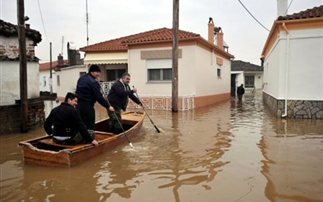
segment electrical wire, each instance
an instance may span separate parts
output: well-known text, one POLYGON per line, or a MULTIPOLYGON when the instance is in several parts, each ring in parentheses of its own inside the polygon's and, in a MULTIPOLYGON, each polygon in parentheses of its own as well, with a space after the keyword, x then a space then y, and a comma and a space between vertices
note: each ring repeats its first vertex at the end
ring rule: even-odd
POLYGON ((45 36, 47 41, 49 42, 45 27, 42 13, 39 0, 37 0, 38 4, 38 6, 40 14, 41 19, 44 32, 45 36))
POLYGON ((287 15, 287 13, 290 7, 293 2, 293 0, 291 0, 291 1, 288 6, 285 12, 285 15, 287 15))
POLYGON ((255 21, 262 27, 269 32, 270 30, 261 23, 248 9, 241 1, 242 0, 238 0, 239 2, 243 7, 255 21))

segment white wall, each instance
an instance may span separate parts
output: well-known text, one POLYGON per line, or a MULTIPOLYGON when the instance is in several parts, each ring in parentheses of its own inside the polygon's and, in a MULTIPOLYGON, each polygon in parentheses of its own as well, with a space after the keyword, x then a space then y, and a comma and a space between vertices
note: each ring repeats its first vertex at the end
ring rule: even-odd
POLYGON ((290 31, 289 36, 289 47, 287 42, 285 32, 281 33, 280 37, 266 58, 264 70, 264 92, 269 94, 278 99, 284 99, 287 93, 287 99, 296 100, 323 100, 323 29, 315 29, 311 30, 304 30, 290 31), (287 80, 287 92, 285 88, 286 78, 287 80))
MULTIPOLYGON (((19 65, 19 61, 0 61, 0 105, 9 105, 14 104, 16 100, 20 99, 20 80, 19 65)), ((39 97, 39 66, 38 62, 27 62, 27 80, 28 98, 34 98, 39 97)))
MULTIPOLYGON (((40 91, 45 91, 50 92, 50 74, 49 70, 45 71, 40 71, 39 74, 39 85, 40 91)), ((52 71, 52 89, 55 94, 56 91, 56 72, 54 71, 52 71)))
POLYGON ((263 73, 256 73, 255 76, 255 89, 259 90, 263 88, 263 73))
POLYGON ((223 65, 221 66, 217 65, 216 62, 215 55, 207 50, 197 47, 196 50, 196 55, 198 55, 197 60, 195 67, 195 71, 192 72, 192 76, 196 77, 196 96, 204 96, 220 94, 226 93, 230 93, 231 65, 231 61, 223 58, 223 65), (217 76, 217 68, 221 69, 221 77, 217 76))
POLYGON ((69 92, 75 92, 76 88, 77 82, 80 76, 80 72, 87 72, 87 69, 85 65, 77 65, 79 66, 74 66, 63 68, 55 73, 55 77, 53 74, 53 83, 55 84, 54 87, 56 90, 58 98, 59 97, 65 97, 66 93, 69 92), (60 85, 58 85, 57 78, 58 75, 60 79, 60 85))

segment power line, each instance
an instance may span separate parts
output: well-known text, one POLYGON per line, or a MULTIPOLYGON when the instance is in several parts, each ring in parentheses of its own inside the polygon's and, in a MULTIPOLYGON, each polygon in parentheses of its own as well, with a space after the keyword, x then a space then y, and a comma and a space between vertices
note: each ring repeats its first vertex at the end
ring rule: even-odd
POLYGON ((47 42, 48 40, 49 42, 48 38, 45 27, 43 18, 41 9, 39 0, 37 0, 38 4, 38 6, 40 14, 41 19, 44 32, 47 42))
POLYGON ((247 8, 240 0, 238 0, 239 2, 243 7, 255 21, 261 26, 269 32, 270 30, 263 25, 249 10, 247 8))
POLYGON ((293 2, 293 0, 291 0, 291 1, 288 6, 285 12, 285 15, 287 15, 287 13, 290 7, 293 2))

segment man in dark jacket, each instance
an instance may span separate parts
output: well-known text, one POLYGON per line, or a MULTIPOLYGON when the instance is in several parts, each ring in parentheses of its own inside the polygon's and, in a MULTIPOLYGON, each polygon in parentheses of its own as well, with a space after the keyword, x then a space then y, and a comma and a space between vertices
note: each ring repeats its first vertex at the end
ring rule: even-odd
POLYGON ((78 98, 78 109, 80 113, 82 119, 90 133, 94 133, 95 125, 95 114, 94 105, 97 100, 103 107, 104 107, 109 111, 114 111, 113 107, 109 105, 110 104, 106 101, 101 92, 101 88, 99 82, 100 77, 101 73, 100 67, 96 65, 92 65, 90 66, 88 74, 86 74, 80 77, 77 83, 76 94, 78 98))
POLYGON ((47 134, 53 136, 53 142, 60 144, 73 145, 84 142, 87 143, 91 143, 97 146, 98 142, 90 135, 81 119, 81 118, 75 107, 77 104, 77 98, 75 94, 71 93, 67 93, 65 100, 61 105, 55 108, 51 111, 44 124, 44 128, 47 134))
POLYGON ((109 111, 109 115, 111 122, 112 127, 114 132, 117 133, 123 132, 121 126, 120 127, 121 119, 121 110, 126 111, 127 106, 128 102, 128 98, 129 98, 139 105, 143 105, 142 104, 138 98, 133 94, 137 92, 138 91, 134 88, 131 90, 129 85, 131 77, 129 73, 124 73, 121 78, 114 83, 111 88, 108 95, 108 99, 110 103, 113 107, 115 111, 109 111))
POLYGON ((237 92, 238 98, 241 102, 242 98, 242 97, 245 92, 244 87, 243 89, 243 84, 242 84, 237 88, 237 92))

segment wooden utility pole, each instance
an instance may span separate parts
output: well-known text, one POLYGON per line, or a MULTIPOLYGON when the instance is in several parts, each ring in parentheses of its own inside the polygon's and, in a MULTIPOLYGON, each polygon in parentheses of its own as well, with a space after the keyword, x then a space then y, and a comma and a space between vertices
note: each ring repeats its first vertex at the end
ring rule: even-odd
POLYGON ((179 13, 179 0, 173 0, 173 18, 172 43, 172 90, 172 111, 174 112, 178 112, 178 41, 179 13))
POLYGON ((24 0, 17 0, 17 8, 18 30, 19 49, 20 65, 20 92, 21 120, 21 126, 20 128, 21 132, 27 132, 28 130, 27 123, 28 125, 28 99, 27 94, 28 90, 27 85, 27 73, 26 52, 26 47, 25 26, 24 5, 24 0))
POLYGON ((50 89, 50 93, 51 95, 53 93, 53 89, 52 82, 53 84, 52 79, 52 42, 50 42, 50 77, 49 81, 50 89))

